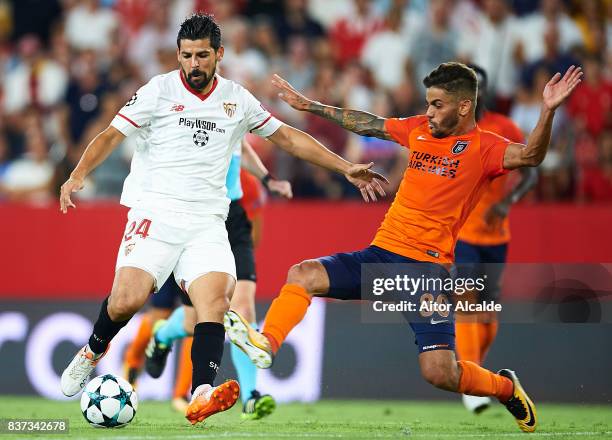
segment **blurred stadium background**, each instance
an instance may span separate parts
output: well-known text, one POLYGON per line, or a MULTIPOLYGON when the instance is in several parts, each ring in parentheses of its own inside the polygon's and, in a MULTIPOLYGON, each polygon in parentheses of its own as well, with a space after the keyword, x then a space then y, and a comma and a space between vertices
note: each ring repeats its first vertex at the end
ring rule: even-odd
MULTIPOLYGON (((405 116, 422 112, 424 99, 420 78, 439 63, 451 60, 473 61, 489 71, 488 108, 510 115, 526 134, 536 125, 544 79, 574 63, 584 66, 585 80, 557 116, 549 153, 541 166, 539 184, 511 213, 510 261, 525 263, 612 263, 612 1, 606 0, 161 0, 0 0, 0 269, 0 393, 60 397, 58 375, 65 362, 82 343, 111 284, 115 257, 127 211, 117 204, 133 148, 128 138, 91 177, 77 199, 78 210, 61 217, 57 204, 58 188, 76 163, 88 141, 107 124, 136 89, 154 75, 176 68, 176 34, 180 21, 195 9, 214 13, 221 26, 226 53, 220 73, 245 85, 279 118, 303 129, 352 161, 371 161, 392 180, 389 198, 373 205, 360 204, 357 193, 339 177, 294 160, 257 137, 249 139, 271 172, 294 183, 295 201, 268 200, 263 212, 263 239, 257 253, 259 318, 282 283, 288 266, 300 260, 368 245, 401 178, 406 159, 397 144, 355 136, 322 119, 293 111, 277 99, 268 79, 277 72, 309 96, 331 104, 369 110, 385 116, 405 116)), ((449 399, 447 395, 428 386, 419 376, 412 334, 406 326, 360 325, 360 306, 318 301, 281 353, 273 371, 261 374, 262 387, 283 401, 328 398, 449 399)), ((612 345, 609 307, 593 319, 590 303, 578 323, 503 324, 486 365, 492 369, 515 368, 536 400, 610 403, 612 399, 612 345)), ((134 321, 120 335, 97 371, 121 372, 121 351, 137 325, 134 321)), ((142 381, 141 398, 167 398, 171 394, 172 368, 157 383, 142 381)), ((604 267, 604 290, 612 291, 610 265, 604 267)), ((233 375, 231 363, 225 360, 221 376, 233 375)), ((611 296, 600 295, 594 303, 610 301, 611 296)))

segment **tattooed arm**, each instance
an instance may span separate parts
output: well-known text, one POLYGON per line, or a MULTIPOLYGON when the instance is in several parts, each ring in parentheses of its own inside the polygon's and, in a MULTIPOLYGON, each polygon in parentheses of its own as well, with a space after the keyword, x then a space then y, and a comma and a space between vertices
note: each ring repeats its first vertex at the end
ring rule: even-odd
POLYGON ((285 80, 275 74, 272 80, 272 84, 280 90, 279 97, 297 110, 309 112, 325 118, 341 126, 346 129, 363 136, 375 137, 387 140, 392 140, 391 136, 385 129, 385 118, 363 111, 354 110, 341 108, 325 105, 307 98, 295 89, 285 80))

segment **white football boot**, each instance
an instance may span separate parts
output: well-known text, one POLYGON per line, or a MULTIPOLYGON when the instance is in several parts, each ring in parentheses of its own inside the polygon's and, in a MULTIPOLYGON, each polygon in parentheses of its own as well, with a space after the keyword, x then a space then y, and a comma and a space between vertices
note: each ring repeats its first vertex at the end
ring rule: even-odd
POLYGON ((475 396, 463 394, 462 397, 463 403, 467 410, 475 414, 479 414, 487 409, 491 404, 491 398, 484 396, 475 396))
POLYGON ((63 372, 61 378, 61 389, 63 394, 70 397, 75 395, 84 388, 88 380, 96 365, 108 350, 101 354, 96 354, 91 351, 88 344, 79 350, 70 363, 63 372))
POLYGON ((227 334, 232 343, 242 350, 258 368, 266 369, 271 367, 274 357, 270 344, 267 337, 253 329, 249 323, 237 312, 231 310, 224 314, 224 326, 227 334))

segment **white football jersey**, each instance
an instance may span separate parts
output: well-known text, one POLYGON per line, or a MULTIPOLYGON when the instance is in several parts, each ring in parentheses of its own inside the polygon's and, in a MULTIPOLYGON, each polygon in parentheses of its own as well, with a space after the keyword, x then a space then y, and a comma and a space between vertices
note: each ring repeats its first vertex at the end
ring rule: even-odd
POLYGON ((156 76, 138 90, 113 119, 111 125, 127 136, 137 134, 137 147, 132 160, 131 171, 124 183, 121 204, 130 207, 158 211, 168 211, 198 214, 220 214, 226 217, 230 200, 226 197, 226 177, 233 149, 249 131, 263 137, 271 136, 282 124, 269 113, 251 93, 237 83, 216 75, 211 91, 205 95, 193 90, 184 79, 180 70, 156 76))

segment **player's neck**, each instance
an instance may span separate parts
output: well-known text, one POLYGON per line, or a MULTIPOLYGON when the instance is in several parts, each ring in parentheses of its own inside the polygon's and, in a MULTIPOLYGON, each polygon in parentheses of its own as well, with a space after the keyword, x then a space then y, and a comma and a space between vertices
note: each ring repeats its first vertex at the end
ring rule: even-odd
POLYGON ((468 120, 457 125, 457 127, 448 135, 451 136, 459 136, 467 134, 474 130, 476 126, 476 122, 474 118, 472 118, 468 120))
POLYGON ((209 94, 213 87, 216 81, 217 81, 216 76, 217 75, 213 75, 213 76, 206 86, 202 89, 196 91, 200 93, 200 94, 205 95, 209 94))

